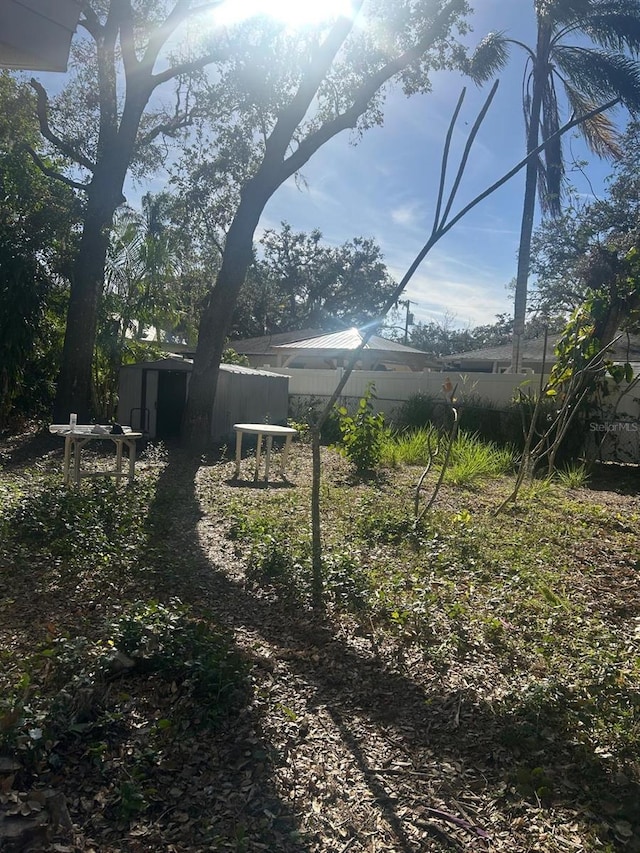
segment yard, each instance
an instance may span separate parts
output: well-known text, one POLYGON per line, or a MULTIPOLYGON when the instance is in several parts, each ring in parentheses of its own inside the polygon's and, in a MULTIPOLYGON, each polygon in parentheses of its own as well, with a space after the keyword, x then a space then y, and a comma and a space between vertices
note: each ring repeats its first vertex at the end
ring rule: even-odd
POLYGON ((537 481, 522 491, 517 505, 495 515, 514 480, 510 474, 445 482, 433 509, 413 527, 414 486, 422 469, 402 463, 356 478, 345 459, 324 447, 322 497, 326 614, 310 610, 310 448, 294 443, 287 482, 252 483, 249 460, 236 484, 231 458, 190 460, 177 450, 151 446, 138 466, 136 484, 118 490, 106 480, 86 482, 79 491, 61 488, 62 444, 47 435, 0 445, 0 844, 12 849, 141 853, 145 851, 275 851, 279 853, 465 851, 564 853, 572 851, 640 851, 640 611, 638 470, 602 468, 587 483, 537 481))

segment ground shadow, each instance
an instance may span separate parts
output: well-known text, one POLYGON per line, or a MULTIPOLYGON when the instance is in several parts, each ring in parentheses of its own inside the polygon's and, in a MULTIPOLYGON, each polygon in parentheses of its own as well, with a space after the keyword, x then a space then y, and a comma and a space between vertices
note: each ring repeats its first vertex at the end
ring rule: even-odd
POLYGON ((528 802, 533 810, 550 803, 590 812, 594 822, 634 818, 628 807, 639 802, 636 786, 613 772, 608 762, 577 740, 573 718, 565 714, 547 714, 541 736, 524 737, 522 733, 540 711, 535 697, 502 712, 477 697, 472 690, 444 689, 435 672, 430 682, 422 673, 419 681, 399 669, 392 661, 357 648, 328 620, 291 607, 285 602, 257 595, 223 565, 213 566, 203 548, 196 527, 203 514, 194 487, 199 464, 182 454, 172 455, 160 478, 152 519, 151 539, 161 537, 170 546, 171 529, 179 517, 172 511, 179 506, 180 548, 189 550, 190 576, 172 570, 169 547, 156 577, 160 594, 179 594, 196 607, 208 609, 231 628, 241 626, 268 641, 276 661, 281 661, 311 689, 305 701, 309 714, 327 707, 393 835, 397 850, 440 849, 484 849, 485 840, 472 819, 465 827, 460 805, 468 793, 501 792, 503 819, 507 820, 528 802), (406 803, 415 803, 417 798, 427 806, 438 805, 454 820, 440 819, 431 812, 429 819, 407 812, 406 803), (374 741, 393 746, 390 768, 376 768, 374 741), (416 847, 415 828, 419 827, 441 847, 416 847), (620 799, 606 815, 599 812, 603 790, 620 799), (396 756, 403 756, 402 767, 392 768, 396 756), (588 781, 580 775, 588 764, 588 781))

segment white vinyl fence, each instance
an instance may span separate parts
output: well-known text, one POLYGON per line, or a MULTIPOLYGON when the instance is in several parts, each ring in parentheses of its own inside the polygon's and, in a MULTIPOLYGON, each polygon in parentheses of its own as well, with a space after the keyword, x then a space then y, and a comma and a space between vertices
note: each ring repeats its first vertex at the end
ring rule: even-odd
MULTIPOLYGON (((463 403, 487 401, 497 407, 508 406, 519 393, 537 395, 540 387, 540 376, 532 374, 508 374, 445 372, 393 372, 355 370, 350 376, 339 402, 347 407, 355 405, 364 394, 369 384, 374 383, 376 396, 375 407, 377 411, 383 411, 388 421, 392 422, 402 404, 415 394, 422 394, 445 401, 443 386, 456 387, 456 397, 463 403)), ((640 463, 640 386, 632 385, 628 392, 621 386, 611 386, 610 391, 601 401, 601 411, 588 423, 587 452, 590 458, 612 461, 640 463)), ((320 404, 331 396, 342 374, 342 370, 275 368, 269 368, 271 372, 289 376, 289 390, 290 408, 292 412, 300 411, 311 400, 320 404)))

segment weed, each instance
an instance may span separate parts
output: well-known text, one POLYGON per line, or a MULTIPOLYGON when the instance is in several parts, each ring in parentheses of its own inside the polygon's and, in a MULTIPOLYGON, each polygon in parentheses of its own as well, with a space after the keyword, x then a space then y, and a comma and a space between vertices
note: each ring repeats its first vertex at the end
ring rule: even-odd
POLYGON ((126 608, 111 626, 111 642, 117 650, 132 659, 140 672, 157 672, 165 678, 180 683, 183 692, 206 704, 208 717, 213 721, 233 700, 236 689, 241 685, 245 671, 244 663, 233 650, 230 637, 201 620, 195 620, 177 599, 166 605, 155 601, 134 603, 126 608))
MULTIPOLYGON (((446 481, 456 485, 467 485, 481 479, 499 477, 512 469, 515 461, 513 451, 481 440, 477 435, 460 432, 454 440, 445 477, 446 481)), ((394 434, 387 432, 382 445, 381 458, 385 464, 396 466, 400 464, 413 465, 427 465, 434 456, 436 464, 441 466, 446 456, 448 441, 447 437, 439 437, 436 429, 430 425, 422 428, 394 434)))
POLYGON ((325 588, 339 609, 355 612, 359 612, 367 609, 369 597, 371 592, 371 583, 366 571, 362 566, 362 555, 357 552, 343 552, 337 551, 325 555, 323 559, 323 568, 325 580, 325 588))
POLYGON ((564 468, 557 472, 557 478, 560 484, 568 489, 575 490, 586 486, 590 478, 590 474, 586 465, 583 463, 579 464, 567 464, 564 468))
POLYGON ((384 437, 381 455, 381 461, 386 465, 396 467, 400 464, 409 465, 426 465, 439 443, 437 431, 431 426, 399 433, 387 432, 384 437))

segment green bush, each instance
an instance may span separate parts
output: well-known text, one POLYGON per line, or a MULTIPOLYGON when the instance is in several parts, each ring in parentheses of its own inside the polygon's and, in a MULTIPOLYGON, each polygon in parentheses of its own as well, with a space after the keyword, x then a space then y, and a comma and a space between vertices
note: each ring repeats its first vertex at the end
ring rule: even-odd
POLYGON ((145 541, 149 504, 151 500, 150 482, 141 481, 127 488, 126 493, 108 478, 90 481, 83 489, 72 489, 62 486, 49 486, 19 498, 5 513, 4 519, 12 544, 32 552, 49 555, 71 571, 98 565, 124 568, 130 565, 139 557, 140 549, 145 541))
POLYGON ((434 396, 419 392, 410 396, 394 413, 394 426, 401 431, 418 429, 441 422, 443 416, 445 405, 443 401, 437 400, 434 396))
POLYGON ((374 385, 369 385, 364 396, 360 400, 355 414, 351 416, 345 406, 338 409, 340 417, 339 423, 341 435, 340 443, 336 446, 339 452, 347 458, 355 466, 358 473, 374 469, 381 459, 385 433, 384 413, 375 413, 372 401, 375 397, 375 389, 374 385))

